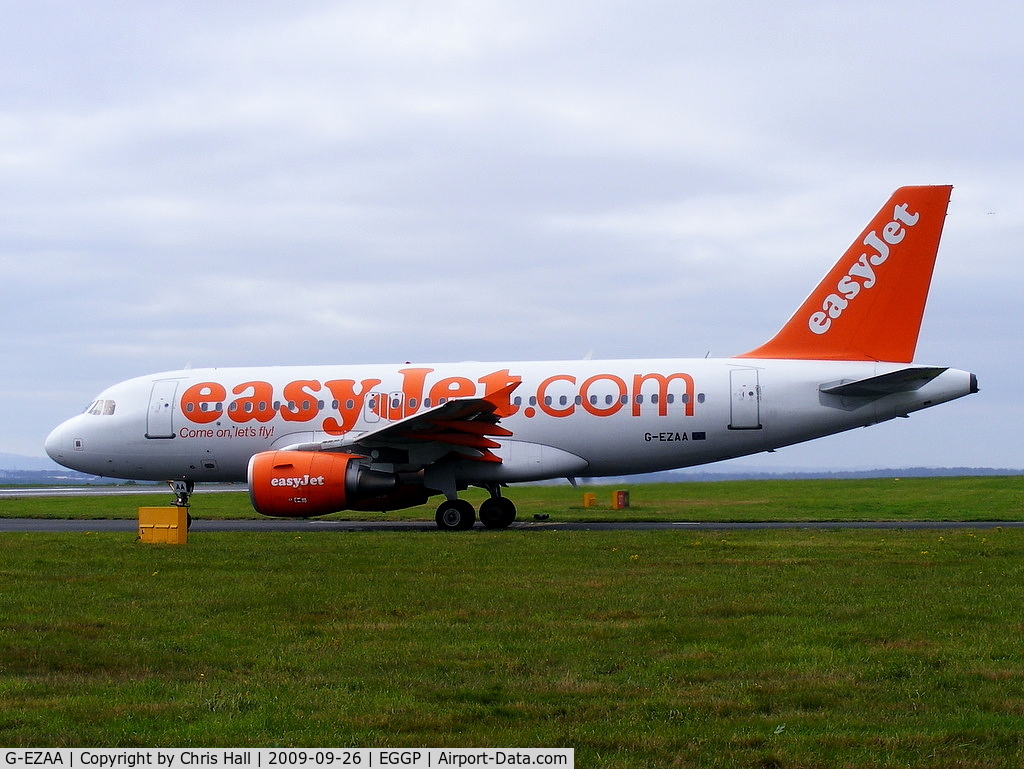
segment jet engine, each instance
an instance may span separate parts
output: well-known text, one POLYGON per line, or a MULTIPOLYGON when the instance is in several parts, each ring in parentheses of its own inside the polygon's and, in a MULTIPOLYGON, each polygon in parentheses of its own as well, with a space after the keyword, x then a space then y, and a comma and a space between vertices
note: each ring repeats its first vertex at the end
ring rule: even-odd
POLYGON ((397 473, 374 470, 367 465, 364 457, 341 453, 297 451, 266 451, 255 455, 249 460, 248 477, 250 496, 253 507, 261 514, 280 517, 309 517, 323 515, 347 509, 381 511, 412 506, 425 502, 430 495, 422 485, 405 481, 397 473))

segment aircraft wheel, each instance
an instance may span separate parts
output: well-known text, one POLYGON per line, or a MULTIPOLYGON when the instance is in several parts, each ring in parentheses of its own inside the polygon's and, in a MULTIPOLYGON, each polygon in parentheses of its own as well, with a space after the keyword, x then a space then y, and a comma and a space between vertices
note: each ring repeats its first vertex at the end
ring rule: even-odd
POLYGON ((479 514, 480 520, 487 529, 500 529, 507 528, 516 519, 516 509, 514 503, 509 499, 502 497, 490 497, 480 505, 479 514))
POLYGON ((475 520, 475 513, 472 505, 467 501, 459 499, 443 501, 437 509, 435 520, 440 529, 448 531, 467 530, 473 527, 475 520))

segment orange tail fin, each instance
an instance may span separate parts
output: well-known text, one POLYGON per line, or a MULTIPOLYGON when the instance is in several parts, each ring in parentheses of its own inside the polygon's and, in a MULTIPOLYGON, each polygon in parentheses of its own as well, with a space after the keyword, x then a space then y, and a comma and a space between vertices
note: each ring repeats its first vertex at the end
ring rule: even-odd
POLYGON ((913 359, 952 186, 919 186, 899 188, 890 198, 833 268, 776 336, 762 346, 737 357, 748 358, 846 360, 872 360, 909 363, 913 359))

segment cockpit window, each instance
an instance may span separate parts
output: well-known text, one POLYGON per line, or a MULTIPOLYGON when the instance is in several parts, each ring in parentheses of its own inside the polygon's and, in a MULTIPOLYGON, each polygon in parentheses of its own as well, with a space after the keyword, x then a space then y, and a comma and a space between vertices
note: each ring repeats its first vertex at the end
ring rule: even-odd
POLYGON ((86 413, 94 415, 102 415, 107 416, 115 414, 116 402, 111 400, 100 399, 95 401, 87 408, 86 413))

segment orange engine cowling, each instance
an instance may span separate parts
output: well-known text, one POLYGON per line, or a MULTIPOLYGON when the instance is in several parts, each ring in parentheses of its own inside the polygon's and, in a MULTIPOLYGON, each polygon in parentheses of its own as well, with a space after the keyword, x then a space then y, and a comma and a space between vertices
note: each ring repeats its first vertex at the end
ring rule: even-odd
POLYGON ((400 485, 398 476, 394 473, 372 470, 365 465, 363 457, 339 453, 296 451, 265 451, 252 456, 248 468, 248 481, 252 505, 260 514, 283 517, 307 517, 323 515, 347 509, 380 510, 392 509, 419 504, 427 499, 428 493, 420 486, 400 485))

